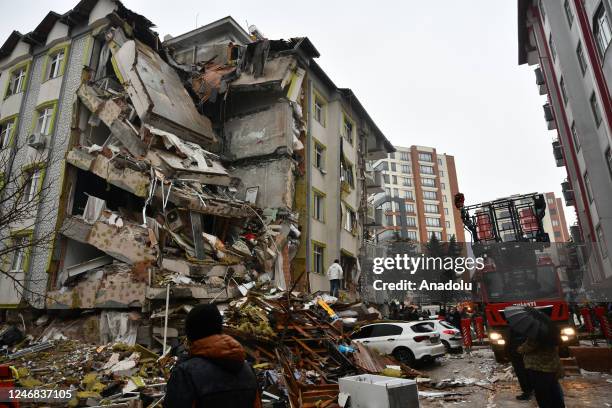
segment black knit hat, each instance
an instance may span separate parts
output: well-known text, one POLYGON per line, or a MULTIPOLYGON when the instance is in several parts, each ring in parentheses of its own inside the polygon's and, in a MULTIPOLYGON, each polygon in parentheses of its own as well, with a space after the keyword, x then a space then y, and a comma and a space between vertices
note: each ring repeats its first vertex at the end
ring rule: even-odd
POLYGON ((199 304, 189 311, 185 323, 185 331, 187 336, 190 341, 194 341, 206 337, 216 334, 220 334, 222 331, 222 317, 215 304, 199 304))

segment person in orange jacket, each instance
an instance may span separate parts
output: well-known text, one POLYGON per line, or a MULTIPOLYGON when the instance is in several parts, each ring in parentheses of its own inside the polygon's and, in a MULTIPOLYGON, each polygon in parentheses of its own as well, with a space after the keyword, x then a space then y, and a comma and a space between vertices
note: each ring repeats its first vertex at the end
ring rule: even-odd
POLYGON ((235 408, 261 408, 261 402, 255 373, 245 360, 246 354, 240 343, 230 336, 222 333, 222 317, 215 305, 202 304, 195 307, 188 313, 185 324, 185 330, 189 343, 189 357, 175 366, 172 371, 168 382, 163 406, 167 408, 207 408, 212 407, 235 408))

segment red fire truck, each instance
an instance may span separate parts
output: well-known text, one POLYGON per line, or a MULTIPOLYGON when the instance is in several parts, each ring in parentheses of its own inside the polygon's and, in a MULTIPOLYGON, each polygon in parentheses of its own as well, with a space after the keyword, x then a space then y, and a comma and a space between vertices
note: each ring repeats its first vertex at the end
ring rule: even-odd
POLYGON ((557 268, 552 261, 548 234, 544 230, 542 220, 545 214, 546 202, 543 194, 534 194, 519 195, 465 207, 463 194, 456 194, 455 205, 460 210, 465 229, 471 234, 474 256, 484 258, 484 268, 475 271, 473 278, 473 291, 474 301, 482 305, 485 312, 491 346, 498 361, 503 361, 507 359, 506 346, 508 335, 508 326, 504 314, 505 308, 512 305, 527 305, 538 309, 547 314, 559 326, 559 333, 563 346, 561 352, 566 355, 568 345, 577 344, 576 332, 569 320, 569 307, 562 290, 557 268))

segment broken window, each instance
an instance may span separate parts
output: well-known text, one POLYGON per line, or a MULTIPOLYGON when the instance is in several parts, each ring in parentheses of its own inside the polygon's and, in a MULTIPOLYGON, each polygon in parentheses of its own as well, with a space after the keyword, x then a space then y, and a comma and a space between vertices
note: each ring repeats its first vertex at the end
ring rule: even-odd
POLYGON ((7 96, 13 95, 24 91, 25 87, 27 70, 27 67, 20 67, 11 72, 10 77, 10 81, 9 86, 7 90, 7 96))
POLYGON ((62 49, 50 55, 49 56, 49 68, 48 72, 47 79, 52 79, 61 76, 63 73, 64 61, 65 55, 65 51, 66 50, 62 49))
POLYGON ((322 245, 314 243, 313 246, 313 273, 323 274, 325 269, 324 268, 324 257, 325 247, 322 245))
POLYGON ((4 148, 8 146, 11 140, 12 133, 15 125, 15 119, 11 119, 4 122, 0 124, 0 148, 4 148))

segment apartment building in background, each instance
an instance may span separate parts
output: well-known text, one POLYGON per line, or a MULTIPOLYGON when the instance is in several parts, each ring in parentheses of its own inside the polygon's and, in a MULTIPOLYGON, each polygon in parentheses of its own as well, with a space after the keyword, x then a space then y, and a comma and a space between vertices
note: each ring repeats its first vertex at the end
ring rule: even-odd
POLYGON ((550 241, 553 243, 564 243, 570 241, 570 237, 566 221, 563 202, 561 198, 555 196, 554 192, 546 192, 545 196, 547 207, 545 216, 542 222, 543 222, 544 229, 549 235, 550 241))
POLYGON ((610 92, 612 82, 612 53, 610 45, 612 38, 612 8, 609 0, 518 0, 518 63, 535 66, 536 82, 540 95, 545 95, 547 100, 543 107, 548 129, 554 131, 557 136, 552 145, 557 166, 566 168, 568 178, 561 183, 566 204, 575 207, 579 228, 574 230, 573 240, 581 245, 583 259, 587 259, 588 281, 602 289, 612 287, 612 165, 612 106, 610 92))
POLYGON ((384 159, 376 161, 373 165, 375 169, 382 172, 384 190, 371 197, 372 202, 381 203, 378 209, 382 215, 381 226, 375 229, 375 235, 379 241, 402 235, 416 242, 425 243, 434 235, 441 241, 449 241, 453 235, 458 242, 465 242, 462 222, 459 211, 454 207, 454 197, 459 191, 454 156, 438 153, 434 147, 414 146, 408 147, 395 146, 396 152, 390 154, 384 159), (406 226, 402 225, 402 206, 405 208, 406 226), (386 197, 392 197, 393 201, 384 201, 386 197))

